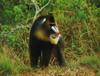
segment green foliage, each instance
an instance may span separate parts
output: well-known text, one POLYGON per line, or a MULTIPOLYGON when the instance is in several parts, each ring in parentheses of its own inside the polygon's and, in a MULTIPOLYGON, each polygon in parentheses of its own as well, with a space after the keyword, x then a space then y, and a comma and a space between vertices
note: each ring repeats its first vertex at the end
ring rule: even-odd
POLYGON ((8 44, 8 46, 10 46, 14 48, 16 51, 18 47, 19 49, 17 50, 21 50, 25 51, 26 50, 22 50, 28 46, 27 42, 28 40, 27 41, 27 36, 29 36, 27 31, 29 30, 27 28, 21 29, 18 30, 18 29, 11 28, 11 26, 7 26, 5 25, 1 27, 2 31, 0 34, 0 38, 1 38, 0 42, 3 42, 8 44))
POLYGON ((13 12, 16 16, 15 17, 15 21, 19 21, 17 20, 21 21, 22 17, 23 19, 24 14, 20 6, 14 6, 13 11, 15 12, 13 12))
POLYGON ((34 9, 34 5, 32 5, 31 6, 30 1, 25 2, 27 1, 24 2, 24 0, 23 1, 19 1, 17 2, 16 0, 14 1, 10 1, 4 0, 6 1, 2 0, 0 2, 0 6, 3 8, 0 8, 1 15, 0 13, 0 17, 1 16, 0 20, 1 18, 0 23, 5 24, 13 24, 13 26, 16 22, 16 24, 21 22, 25 22, 25 20, 26 20, 33 16, 35 11, 34 9))
POLYGON ((97 6, 95 7, 100 7, 100 0, 89 0, 89 1, 91 4, 97 6))

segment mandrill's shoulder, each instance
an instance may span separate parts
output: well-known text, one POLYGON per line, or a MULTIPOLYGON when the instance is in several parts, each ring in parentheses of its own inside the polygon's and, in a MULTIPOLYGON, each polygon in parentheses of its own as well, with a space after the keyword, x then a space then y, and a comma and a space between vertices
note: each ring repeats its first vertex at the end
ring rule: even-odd
POLYGON ((35 25, 40 26, 44 24, 47 18, 46 16, 40 16, 42 17, 38 17, 35 21, 34 24, 37 24, 35 25))
POLYGON ((41 16, 39 17, 33 22, 31 30, 36 30, 44 24, 47 18, 46 16, 41 16))

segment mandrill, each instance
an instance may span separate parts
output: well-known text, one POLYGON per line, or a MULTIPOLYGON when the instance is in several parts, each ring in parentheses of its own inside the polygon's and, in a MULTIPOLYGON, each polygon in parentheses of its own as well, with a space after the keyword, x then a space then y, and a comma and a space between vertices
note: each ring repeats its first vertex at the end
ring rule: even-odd
POLYGON ((65 63, 64 56, 63 58, 61 47, 62 49, 61 45, 62 47, 63 43, 62 37, 60 33, 56 23, 55 22, 54 16, 51 14, 49 14, 45 16, 41 16, 36 19, 33 24, 30 32, 29 45, 29 50, 30 58, 31 66, 34 67, 38 67, 36 66, 43 67, 47 67, 49 63, 51 58, 51 54, 54 53, 55 56, 59 65, 61 66, 65 65, 65 63), (55 53, 51 51, 54 50, 55 50, 55 53))

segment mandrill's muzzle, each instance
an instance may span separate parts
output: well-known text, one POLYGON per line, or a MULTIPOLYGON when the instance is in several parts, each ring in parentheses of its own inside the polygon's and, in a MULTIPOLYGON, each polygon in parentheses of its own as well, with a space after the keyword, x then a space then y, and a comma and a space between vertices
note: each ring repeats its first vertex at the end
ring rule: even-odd
POLYGON ((57 45, 60 38, 61 38, 61 34, 59 32, 58 27, 54 26, 51 27, 51 28, 54 33, 50 35, 50 42, 55 45, 57 45))

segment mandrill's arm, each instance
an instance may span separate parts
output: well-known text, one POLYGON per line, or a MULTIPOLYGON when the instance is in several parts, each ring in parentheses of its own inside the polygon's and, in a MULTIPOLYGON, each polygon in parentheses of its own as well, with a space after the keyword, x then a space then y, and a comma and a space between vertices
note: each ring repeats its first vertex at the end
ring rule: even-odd
POLYGON ((64 43, 62 38, 61 36, 58 42, 56 46, 55 44, 55 55, 57 59, 59 65, 61 66, 65 66, 66 65, 64 57, 62 51, 63 50, 62 46, 64 46, 64 43))

